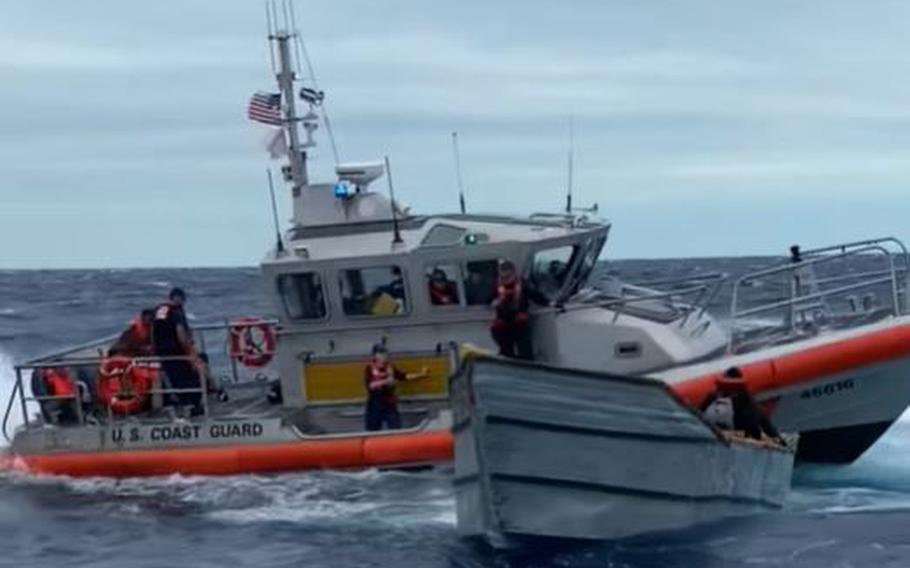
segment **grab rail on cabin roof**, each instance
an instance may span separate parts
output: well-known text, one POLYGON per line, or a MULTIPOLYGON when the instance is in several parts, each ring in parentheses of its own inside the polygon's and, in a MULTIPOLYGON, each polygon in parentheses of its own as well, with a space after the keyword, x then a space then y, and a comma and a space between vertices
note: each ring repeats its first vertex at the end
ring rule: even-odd
POLYGON ((737 322, 747 317, 772 312, 783 312, 785 338, 797 334, 797 316, 805 317, 807 312, 827 309, 824 300, 840 297, 847 298, 846 293, 864 289, 888 286, 892 315, 900 315, 907 312, 907 290, 906 279, 910 273, 910 258, 902 242, 892 237, 877 239, 843 244, 804 251, 802 260, 753 272, 737 278, 733 283, 730 314, 732 326, 728 347, 729 352, 733 352, 737 346, 739 338, 737 322), (844 274, 823 278, 815 278, 814 268, 837 261, 862 256, 875 256, 886 260, 887 267, 883 269, 844 274), (785 278, 773 282, 788 286, 787 297, 766 302, 753 306, 741 307, 742 290, 750 284, 754 285, 772 277, 785 278), (895 267, 895 255, 903 261, 905 267, 899 268, 895 267), (823 290, 819 286, 852 282, 823 290), (886 245, 896 245, 900 252, 889 250, 886 245), (810 294, 801 293, 803 286, 809 286, 810 294))
POLYGON ((612 322, 616 322, 625 313, 619 308, 632 304, 654 301, 664 301, 667 308, 679 314, 678 318, 674 317, 671 321, 679 319, 679 327, 683 327, 692 313, 698 312, 699 316, 704 313, 707 306, 720 290, 724 280, 719 279, 715 282, 702 284, 683 289, 667 291, 661 291, 630 285, 623 284, 621 290, 622 297, 603 299, 602 294, 588 299, 569 303, 561 307, 547 308, 538 311, 551 311, 560 312, 577 311, 595 308, 615 309, 612 322), (688 296, 696 296, 692 303, 686 303, 681 300, 688 296), (626 295, 626 291, 636 291, 635 295, 626 295))

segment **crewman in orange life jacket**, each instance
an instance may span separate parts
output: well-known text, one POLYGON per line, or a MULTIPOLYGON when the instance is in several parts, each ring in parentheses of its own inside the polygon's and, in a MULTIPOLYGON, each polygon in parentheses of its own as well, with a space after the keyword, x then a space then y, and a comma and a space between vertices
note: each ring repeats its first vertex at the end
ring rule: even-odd
POLYGON ((398 398, 395 392, 395 387, 400 381, 420 379, 429 376, 429 371, 425 366, 420 373, 407 374, 393 366, 389 361, 388 352, 384 345, 374 345, 373 354, 364 371, 364 381, 367 391, 367 397, 365 413, 365 430, 370 431, 382 430, 383 423, 389 429, 401 429, 401 420, 398 408, 398 398))
POLYGON ((132 321, 129 327, 120 336, 111 348, 119 354, 128 357, 146 357, 152 355, 152 324, 155 314, 155 309, 143 309, 140 316, 132 321))
POLYGON ((499 355, 527 360, 533 360, 533 348, 532 344, 529 312, 530 302, 544 306, 550 306, 550 299, 533 287, 523 278, 518 275, 514 264, 507 260, 500 261, 496 296, 492 303, 496 316, 491 326, 491 333, 499 348, 499 355))
POLYGON ((430 275, 428 289, 429 295, 432 305, 438 306, 445 305, 457 305, 459 301, 457 286, 453 282, 449 280, 444 270, 440 268, 434 268, 430 275))
POLYGON ((32 388, 36 395, 40 396, 57 397, 57 398, 45 400, 41 403, 42 413, 50 422, 58 424, 74 424, 78 422, 77 401, 78 386, 68 371, 65 367, 47 367, 36 370, 36 376, 33 380, 32 388))

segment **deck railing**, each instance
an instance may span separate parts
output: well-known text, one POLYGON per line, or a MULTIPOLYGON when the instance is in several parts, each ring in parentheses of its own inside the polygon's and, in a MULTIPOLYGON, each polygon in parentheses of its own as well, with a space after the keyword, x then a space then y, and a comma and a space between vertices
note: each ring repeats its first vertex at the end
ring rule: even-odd
MULTIPOLYGON (((81 390, 77 388, 76 395, 62 396, 27 394, 23 375, 59 367, 74 369, 85 368, 96 370, 107 360, 107 350, 119 335, 112 335, 44 354, 14 366, 15 383, 6 405, 2 423, 2 433, 6 441, 10 440, 9 426, 17 401, 23 424, 30 427, 29 404, 36 404, 42 407, 59 400, 73 400, 77 422, 84 425, 86 418, 82 405, 87 401, 81 390)), ((230 328, 237 327, 238 323, 227 321, 194 326, 192 330, 199 352, 207 352, 212 358, 211 369, 216 369, 232 383, 242 382, 237 362, 228 352, 230 328)), ((206 378, 202 373, 196 372, 200 382, 198 387, 181 389, 163 386, 151 389, 148 393, 150 397, 167 397, 184 394, 199 394, 203 415, 208 416, 210 412, 206 378)), ((187 356, 166 357, 158 356, 143 357, 119 357, 129 360, 131 365, 156 368, 163 362, 181 360, 193 363, 193 359, 187 356)), ((276 320, 262 320, 254 324, 248 323, 238 325, 278 325, 276 320)), ((113 423, 116 418, 109 408, 107 414, 107 423, 113 423)), ((78 386, 78 376, 72 376, 78 386)))
POLYGON ((907 312, 907 279, 910 274, 910 256, 902 242, 892 237, 860 241, 803 251, 799 260, 746 274, 733 281, 730 315, 732 331, 728 348, 731 352, 736 350, 742 338, 745 319, 760 315, 775 314, 782 318, 781 325, 772 327, 781 333, 781 341, 796 335, 801 323, 812 323, 821 318, 836 319, 873 311, 869 305, 863 313, 852 294, 866 289, 871 299, 880 299, 884 295, 889 308, 882 315, 901 315, 907 312), (820 269, 846 269, 845 263, 860 260, 877 261, 885 264, 881 268, 821 276, 816 271, 820 269), (770 300, 758 301, 748 298, 747 291, 760 290, 765 293, 775 285, 783 288, 782 294, 770 300), (851 305, 851 312, 834 312, 830 305, 840 299, 851 305), (902 266, 895 266, 896 259, 902 266))

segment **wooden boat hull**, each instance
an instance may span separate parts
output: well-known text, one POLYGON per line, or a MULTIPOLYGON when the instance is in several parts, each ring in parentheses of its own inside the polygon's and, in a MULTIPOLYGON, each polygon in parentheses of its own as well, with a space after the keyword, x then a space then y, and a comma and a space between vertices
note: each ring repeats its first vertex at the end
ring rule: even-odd
POLYGON ((481 357, 471 360, 454 382, 455 481, 459 532, 463 535, 485 538, 495 546, 507 546, 522 538, 617 539, 650 532, 677 529, 730 516, 745 515, 780 507, 788 493, 793 463, 793 451, 767 445, 728 442, 659 381, 581 372, 481 357))

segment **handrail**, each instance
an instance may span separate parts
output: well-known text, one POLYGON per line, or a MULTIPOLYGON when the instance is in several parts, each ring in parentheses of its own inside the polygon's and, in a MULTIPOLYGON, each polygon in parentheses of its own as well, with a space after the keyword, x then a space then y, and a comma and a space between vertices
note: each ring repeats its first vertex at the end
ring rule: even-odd
POLYGON ((743 317, 771 311, 788 306, 810 301, 817 300, 830 296, 842 294, 852 290, 865 288, 880 284, 891 282, 891 277, 886 277, 841 287, 830 290, 800 296, 793 299, 782 300, 748 309, 736 314, 737 317, 743 317))
POLYGON ((699 273, 687 276, 654 280, 642 282, 630 282, 632 285, 645 288, 678 284, 685 282, 712 280, 725 280, 729 275, 723 272, 707 272, 705 273, 699 273))
MULTIPOLYGON (((815 266, 867 252, 879 251, 890 257, 888 251, 880 246, 874 245, 865 247, 855 250, 835 255, 821 256, 796 263, 791 263, 768 268, 744 275, 735 280, 733 284, 730 313, 732 318, 736 319, 738 312, 739 289, 745 282, 754 281, 759 278, 776 274, 800 271, 808 267, 815 266)), ((894 274, 892 259, 889 273, 894 274)))
POLYGON ((790 334, 794 331, 793 325, 797 313, 803 313, 813 307, 806 304, 842 295, 855 290, 866 289, 890 284, 890 302, 895 316, 907 311, 906 298, 908 288, 906 282, 900 283, 900 275, 910 276, 910 266, 899 268, 895 266, 895 253, 884 246, 888 243, 895 244, 901 249, 904 263, 908 263, 905 245, 896 239, 890 237, 824 247, 803 252, 804 258, 797 262, 792 262, 756 271, 739 277, 733 283, 730 316, 734 324, 727 349, 733 351, 738 338, 735 323, 738 319, 763 313, 790 308, 790 334), (812 269, 816 266, 868 254, 883 257, 887 268, 856 273, 840 274, 823 278, 812 278, 811 282, 815 286, 806 294, 802 294, 797 275, 808 270, 813 275, 812 269), (790 283, 789 297, 744 309, 740 307, 742 291, 745 284, 776 275, 785 275, 790 283), (825 290, 820 289, 823 285, 836 286, 825 290))
MULTIPOLYGON (((684 316, 683 324, 690 313, 698 307, 708 287, 707 285, 700 285, 686 289, 631 296, 602 301, 594 301, 573 303, 559 307, 543 308, 534 312, 541 313, 556 312, 561 313, 573 311, 578 311, 595 308, 611 308, 628 304, 654 300, 668 299, 700 293, 699 298, 691 304, 671 304, 670 307, 681 312, 684 316)), ((612 321, 615 322, 622 315, 621 311, 616 310, 612 321)))
MULTIPOLYGON (((17 396, 22 406, 25 427, 30 427, 28 416, 27 407, 28 402, 36 402, 40 404, 46 401, 64 399, 74 399, 76 403, 77 420, 81 424, 85 422, 81 405, 82 400, 79 395, 53 396, 55 395, 26 396, 22 384, 21 376, 23 371, 31 371, 54 367, 76 367, 89 365, 100 366, 107 358, 84 358, 56 359, 46 362, 29 362, 13 366, 17 376, 16 385, 9 398, 6 414, 3 422, 3 435, 9 442, 10 438, 7 433, 7 424, 11 409, 17 396)), ((153 388, 149 390, 149 395, 162 394, 175 394, 196 393, 200 394, 200 403, 202 407, 204 416, 209 416, 208 393, 208 386, 205 375, 197 371, 199 386, 191 388, 153 388)), ((194 358, 184 355, 177 356, 157 356, 121 357, 129 360, 132 365, 147 363, 157 363, 173 361, 183 361, 192 362, 194 358)), ((113 422, 113 415, 108 408, 109 421, 113 422)))
POLYGON ((7 442, 11 442, 11 439, 8 433, 8 423, 12 410, 13 405, 16 399, 16 395, 21 388, 21 381, 17 380, 10 395, 4 415, 2 426, 2 434, 7 442))
MULTIPOLYGON (((47 352, 39 356, 30 359, 25 363, 39 363, 57 359, 68 354, 111 343, 119 337, 119 334, 111 334, 91 341, 82 343, 55 351, 47 352)), ((279 320, 273 318, 254 323, 241 322, 234 324, 229 321, 225 321, 209 323, 192 326, 191 332, 199 332, 225 330, 226 331, 235 326, 243 326, 268 325, 279 326, 279 320)))

